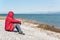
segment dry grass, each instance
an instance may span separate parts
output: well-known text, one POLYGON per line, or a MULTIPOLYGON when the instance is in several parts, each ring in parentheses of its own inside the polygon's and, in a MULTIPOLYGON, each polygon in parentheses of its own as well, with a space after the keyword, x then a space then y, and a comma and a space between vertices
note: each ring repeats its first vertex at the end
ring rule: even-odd
POLYGON ((51 26, 44 24, 39 24, 38 28, 42 28, 43 29, 52 31, 60 33, 60 29, 53 27, 55 26, 51 26))
POLYGON ((3 20, 7 17, 0 16, 0 20, 3 20))

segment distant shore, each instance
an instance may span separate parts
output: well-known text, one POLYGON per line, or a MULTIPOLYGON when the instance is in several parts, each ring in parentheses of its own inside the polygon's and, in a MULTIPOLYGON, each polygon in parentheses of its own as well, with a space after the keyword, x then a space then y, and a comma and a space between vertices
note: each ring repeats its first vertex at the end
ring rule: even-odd
MULTIPOLYGON (((37 21, 25 19, 19 18, 16 19, 23 21, 21 22, 28 22, 33 24, 37 24, 38 26, 35 27, 40 28, 41 28, 45 30, 48 30, 60 33, 60 29, 59 28, 55 28, 54 25, 51 26, 47 24, 39 23, 37 21)), ((0 20, 5 20, 6 17, 4 16, 0 16, 0 20)))

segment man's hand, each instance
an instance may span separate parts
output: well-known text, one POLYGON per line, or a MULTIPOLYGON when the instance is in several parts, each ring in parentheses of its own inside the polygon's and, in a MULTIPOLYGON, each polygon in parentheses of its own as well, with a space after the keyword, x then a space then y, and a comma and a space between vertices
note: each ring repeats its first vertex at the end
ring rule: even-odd
POLYGON ((21 20, 19 24, 21 25, 21 20))

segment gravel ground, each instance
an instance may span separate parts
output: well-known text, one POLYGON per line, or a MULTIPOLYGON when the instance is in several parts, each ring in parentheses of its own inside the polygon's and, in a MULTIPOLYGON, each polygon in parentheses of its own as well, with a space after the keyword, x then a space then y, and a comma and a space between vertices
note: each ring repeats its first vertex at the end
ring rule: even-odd
POLYGON ((5 23, 4 25, 5 21, 4 20, 0 20, 0 40, 60 40, 60 33, 57 33, 46 30, 35 28, 35 26, 38 26, 31 23, 27 23, 29 22, 22 23, 22 25, 20 26, 22 30, 25 34, 26 35, 18 34, 18 32, 8 32, 4 30, 4 27, 5 23))

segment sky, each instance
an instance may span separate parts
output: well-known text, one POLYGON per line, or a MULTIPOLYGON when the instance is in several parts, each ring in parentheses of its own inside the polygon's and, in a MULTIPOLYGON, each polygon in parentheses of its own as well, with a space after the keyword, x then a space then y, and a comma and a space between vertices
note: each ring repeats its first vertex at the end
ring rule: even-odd
POLYGON ((7 13, 9 11, 14 11, 16 13, 29 13, 42 12, 60 12, 60 0, 0 0, 0 13, 7 13))

